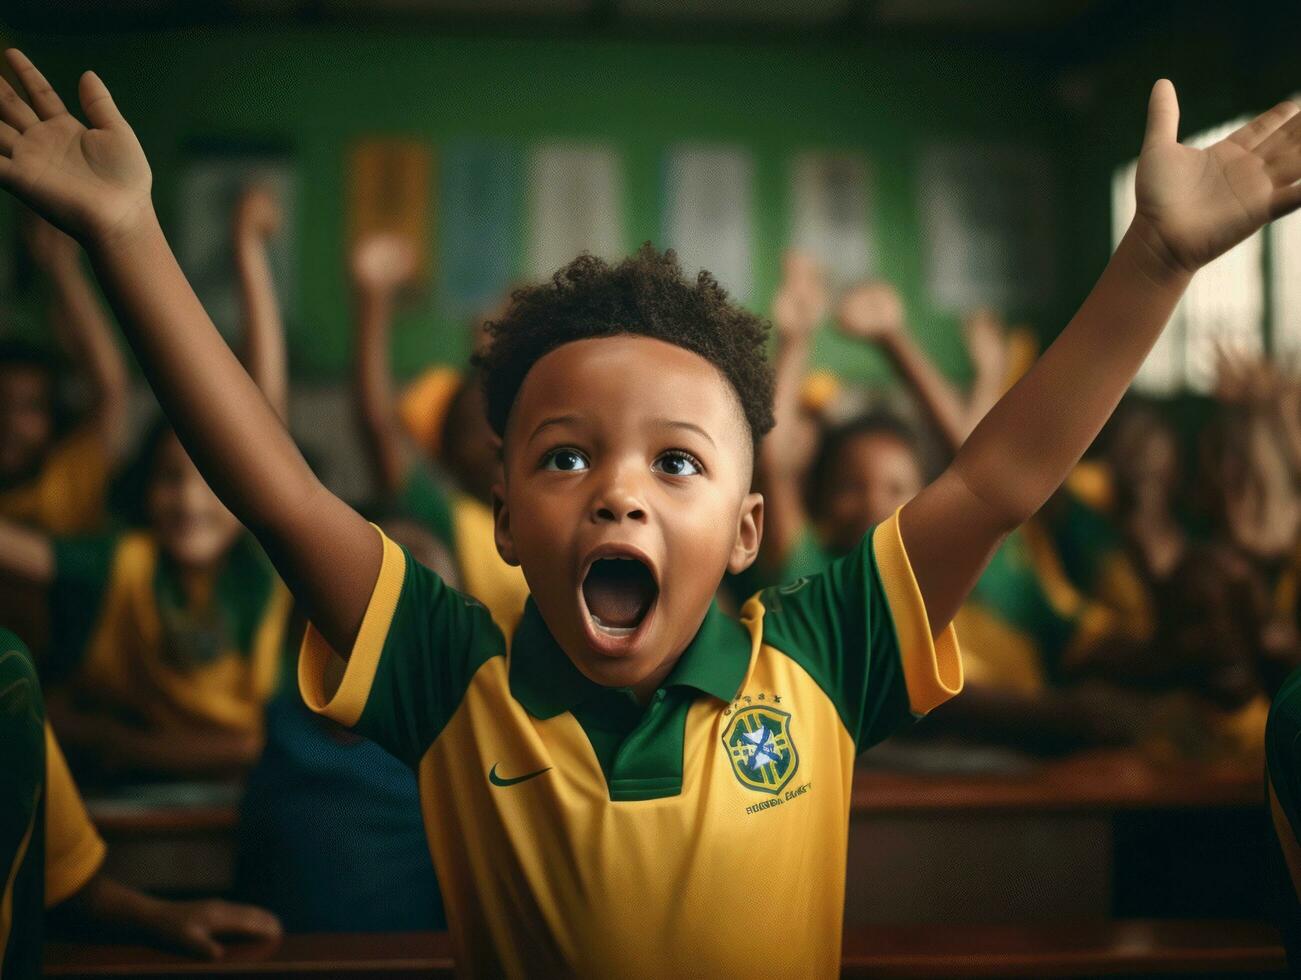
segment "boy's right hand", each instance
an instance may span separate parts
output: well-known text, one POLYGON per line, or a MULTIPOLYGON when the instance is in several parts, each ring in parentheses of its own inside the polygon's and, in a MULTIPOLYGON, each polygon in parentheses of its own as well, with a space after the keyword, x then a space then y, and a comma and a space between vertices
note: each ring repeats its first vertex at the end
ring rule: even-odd
POLYGON ((88 128, 73 117, 44 77, 21 52, 10 48, 4 54, 29 94, 30 105, 0 78, 0 184, 38 213, 83 242, 103 243, 127 232, 152 216, 150 167, 137 138, 116 107, 104 83, 92 72, 83 73, 79 85, 80 103, 92 128, 88 128))
POLYGON ((841 332, 850 337, 869 343, 883 343, 899 336, 904 330, 905 317, 903 303, 897 291, 888 283, 879 281, 861 284, 849 290, 844 296, 837 311, 837 321, 841 332))
POLYGON ((388 296, 412 280, 415 274, 417 265, 415 250, 408 241, 396 235, 383 233, 366 236, 358 240, 352 249, 349 264, 350 275, 354 289, 360 294, 388 296))

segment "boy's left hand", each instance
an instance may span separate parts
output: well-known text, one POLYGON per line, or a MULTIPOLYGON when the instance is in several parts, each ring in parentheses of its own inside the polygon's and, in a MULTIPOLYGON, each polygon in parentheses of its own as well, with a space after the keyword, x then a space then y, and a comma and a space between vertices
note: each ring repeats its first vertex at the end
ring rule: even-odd
POLYGON ((1268 223, 1301 206, 1301 121, 1296 104, 1286 100, 1204 151, 1178 142, 1179 107, 1173 85, 1164 78, 1155 84, 1149 104, 1147 130, 1138 163, 1136 183, 1136 219, 1143 240, 1170 273, 1189 275, 1268 223))
POLYGON ((160 940, 196 955, 216 960, 226 952, 218 937, 248 940, 277 940, 282 933, 280 922, 272 913, 254 906, 232 903, 216 899, 189 901, 158 901, 157 909, 147 926, 160 940))

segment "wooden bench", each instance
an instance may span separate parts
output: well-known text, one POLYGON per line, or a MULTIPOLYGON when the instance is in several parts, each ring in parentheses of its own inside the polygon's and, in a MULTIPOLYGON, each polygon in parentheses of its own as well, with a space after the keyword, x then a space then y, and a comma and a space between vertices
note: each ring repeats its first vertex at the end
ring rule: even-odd
MULTIPOLYGON (((842 974, 848 977, 1090 977, 1112 975, 1286 975, 1285 959, 1275 931, 1263 922, 1129 921, 1043 926, 916 925, 859 927, 846 931, 842 974)), ((289 935, 277 944, 233 946, 226 960, 212 964, 138 946, 53 943, 46 946, 46 976, 66 979, 115 977, 234 978, 313 975, 347 979, 369 977, 441 977, 453 975, 450 944, 444 933, 289 935)))

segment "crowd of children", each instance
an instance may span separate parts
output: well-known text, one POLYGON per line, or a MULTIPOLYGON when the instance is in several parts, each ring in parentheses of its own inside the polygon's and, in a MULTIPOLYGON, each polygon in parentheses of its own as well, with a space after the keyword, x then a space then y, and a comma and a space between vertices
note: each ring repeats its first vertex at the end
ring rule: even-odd
MULTIPOLYGON (((437 368, 399 395, 389 371, 390 321, 417 264, 407 242, 380 234, 354 242, 348 264, 355 314, 353 400, 375 490, 356 512, 317 483, 286 434, 289 365, 265 246, 281 220, 273 197, 251 186, 236 204, 232 229, 244 319, 242 367, 206 319, 151 218, 148 164, 101 82, 86 75, 80 96, 91 128, 76 122, 28 60, 9 54, 28 98, 0 86, 0 181, 29 207, 25 241, 49 291, 48 322, 72 369, 41 347, 0 343, 0 621, 18 633, 0 633, 0 871, 9 871, 0 920, 3 975, 25 976, 39 959, 41 906, 68 907, 69 928, 116 927, 215 956, 218 934, 450 928, 461 963, 488 973, 613 968, 641 949, 639 971, 722 963, 744 938, 731 927, 697 928, 730 889, 781 876, 808 907, 790 940, 791 970, 835 970, 841 907, 847 791, 858 752, 887 737, 995 742, 1035 753, 1127 743, 1151 755, 1261 763, 1269 702, 1301 661, 1301 381, 1283 367, 1224 353, 1216 393, 1202 420, 1131 396, 1093 442, 1195 268, 1296 203, 1296 109, 1286 102, 1209 152, 1178 146, 1173 89, 1157 85, 1139 177, 1143 212, 1092 297, 1036 366, 1032 336, 979 309, 963 320, 972 381, 963 391, 930 362, 889 282, 864 281, 834 295, 810 257, 789 253, 772 307, 773 362, 761 319, 735 306, 708 276, 685 281, 672 256, 647 248, 615 267, 586 256, 480 318, 471 369, 437 368), (61 757, 56 732, 83 783, 168 778, 243 780, 236 893, 254 906, 152 900, 97 875, 104 853, 61 757), (906 405, 809 366, 814 333, 832 327, 880 352, 912 399, 906 405), (127 430, 128 372, 75 239, 79 239, 166 414, 138 440, 127 430), (803 842, 757 867, 741 858, 758 834, 803 842), (30 169, 65 152, 64 176, 41 184, 30 169), (79 408, 65 405, 69 369, 90 393, 79 408), (804 808, 757 806, 789 786, 804 808), (1188 175, 1219 166, 1232 193, 1188 175), (737 823, 732 804, 768 822, 737 823), (728 874, 692 872, 711 859, 728 874)), ((1292 782, 1274 775, 1273 812, 1295 816, 1292 782)), ((1286 753, 1271 741, 1271 774, 1288 772, 1286 753)))

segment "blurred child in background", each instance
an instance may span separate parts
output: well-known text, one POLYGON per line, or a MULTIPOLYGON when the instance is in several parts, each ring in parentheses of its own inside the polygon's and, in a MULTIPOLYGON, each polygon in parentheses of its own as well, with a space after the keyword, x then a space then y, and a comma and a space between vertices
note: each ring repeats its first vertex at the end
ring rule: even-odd
POLYGON ((383 497, 393 503, 397 511, 417 521, 450 547, 464 591, 486 604, 503 630, 511 631, 522 612, 528 591, 521 569, 506 564, 498 554, 493 535, 492 488, 499 475, 499 441, 486 421, 478 375, 470 374, 461 380, 448 402, 438 441, 442 466, 455 485, 449 489, 433 469, 431 460, 405 434, 392 393, 392 380, 388 364, 392 316, 397 296, 414 272, 416 259, 408 243, 391 236, 375 236, 358 242, 351 257, 350 270, 357 313, 357 348, 354 360, 355 393, 365 444, 383 497))
POLYGON ((224 953, 220 938, 273 939, 280 935, 279 921, 262 909, 215 900, 174 902, 155 898, 113 880, 101 872, 107 849, 86 812, 45 715, 39 684, 28 650, 14 634, 0 628, 0 850, 0 869, 4 874, 0 903, 0 976, 22 978, 38 976, 47 909, 55 926, 68 934, 91 939, 103 935, 161 945, 215 960, 224 953))
MULTIPOLYGON (((261 746, 262 708, 276 681, 288 596, 260 549, 210 490, 169 426, 158 422, 149 433, 122 484, 138 530, 94 536, 58 536, 0 519, 0 567, 10 576, 47 591, 52 617, 51 649, 42 670, 61 683, 63 697, 51 696, 51 716, 74 758, 106 774, 189 776, 233 774, 253 763, 261 746)), ((264 245, 281 218, 271 196, 254 188, 238 204, 234 234, 246 321, 247 362, 268 400, 283 419, 288 398, 284 342, 264 245)))

